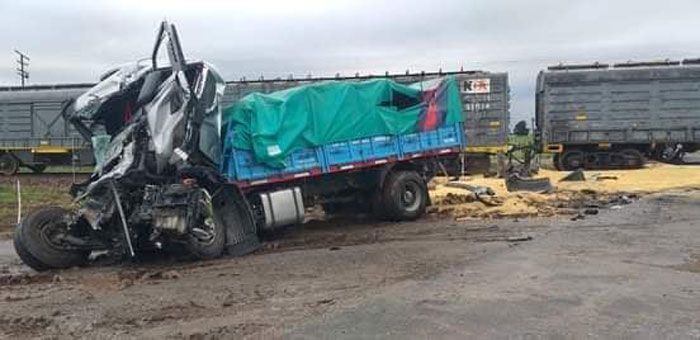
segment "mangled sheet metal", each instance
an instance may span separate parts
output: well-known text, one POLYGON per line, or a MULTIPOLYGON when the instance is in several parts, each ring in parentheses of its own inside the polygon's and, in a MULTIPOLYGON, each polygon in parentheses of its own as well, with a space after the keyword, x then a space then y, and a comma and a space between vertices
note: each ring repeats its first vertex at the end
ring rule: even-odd
POLYGON ((164 249, 181 245, 194 257, 203 259, 217 257, 226 250, 231 254, 242 255, 259 247, 255 223, 240 191, 222 184, 218 171, 221 144, 223 80, 208 64, 198 61, 185 61, 174 26, 164 22, 160 27, 150 63, 141 61, 125 65, 107 73, 100 82, 74 102, 71 111, 64 110, 64 116, 86 140, 92 141, 99 161, 92 176, 85 182, 74 186, 71 191, 75 198, 75 208, 70 210, 53 207, 38 210, 23 220, 15 233, 15 245, 22 260, 36 270, 70 267, 83 264, 94 250, 106 251, 109 255, 134 257, 145 250, 164 249), (160 64, 157 59, 159 48, 167 43, 168 64, 160 64))

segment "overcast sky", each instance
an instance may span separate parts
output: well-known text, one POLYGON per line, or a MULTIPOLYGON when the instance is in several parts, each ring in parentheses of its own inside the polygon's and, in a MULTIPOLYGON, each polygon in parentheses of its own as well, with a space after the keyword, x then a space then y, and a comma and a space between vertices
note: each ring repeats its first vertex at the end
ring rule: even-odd
POLYGON ((436 0, 426 1, 346 0, 161 1, 151 0, 129 1, 24 1, 0 0, 0 85, 16 85, 14 48, 31 56, 30 84, 92 82, 110 66, 147 56, 151 50, 157 25, 164 17, 176 24, 187 56, 212 62, 226 79, 288 76, 323 75, 383 74, 386 70, 392 72, 473 69, 509 72, 513 121, 527 117, 534 111, 534 85, 537 72, 544 67, 561 62, 622 61, 693 57, 700 57, 700 1, 680 0, 653 1, 643 0, 596 1, 436 0))

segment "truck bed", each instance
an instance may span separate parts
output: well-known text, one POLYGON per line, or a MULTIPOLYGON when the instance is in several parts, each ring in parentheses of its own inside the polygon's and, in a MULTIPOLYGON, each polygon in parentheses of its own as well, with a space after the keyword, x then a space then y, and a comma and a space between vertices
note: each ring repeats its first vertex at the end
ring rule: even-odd
POLYGON ((348 81, 363 81, 371 79, 377 79, 388 78, 402 84, 409 84, 433 79, 450 75, 454 75, 459 85, 464 121, 464 133, 469 141, 466 151, 477 153, 494 153, 505 150, 510 122, 510 89, 508 85, 508 73, 503 73, 476 71, 458 71, 452 72, 393 74, 374 76, 274 79, 228 81, 223 99, 225 107, 251 93, 270 93, 312 83, 331 80, 348 81))
POLYGON ((320 175, 380 166, 390 163, 459 153, 465 145, 462 123, 443 126, 435 130, 395 136, 376 136, 329 144, 316 147, 296 150, 286 157, 287 166, 281 169, 269 167, 256 161, 251 151, 234 148, 224 148, 221 166, 221 172, 227 180, 242 187, 281 182, 320 175))

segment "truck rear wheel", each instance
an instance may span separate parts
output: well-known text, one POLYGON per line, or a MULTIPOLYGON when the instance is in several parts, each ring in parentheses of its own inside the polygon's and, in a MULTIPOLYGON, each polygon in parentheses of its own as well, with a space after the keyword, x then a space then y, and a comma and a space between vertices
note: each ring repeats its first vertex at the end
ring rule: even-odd
POLYGON ((57 207, 51 207, 35 211, 24 218, 15 231, 14 239, 15 249, 18 255, 23 262, 36 271, 42 271, 50 269, 62 269, 82 265, 87 261, 90 251, 73 248, 60 242, 61 238, 69 232, 68 227, 64 220, 67 210, 57 207))
POLYGON ((381 193, 381 206, 385 217, 392 220, 404 221, 405 220, 414 220, 422 216, 425 212, 428 199, 427 185, 422 177, 416 171, 397 171, 389 174, 385 180, 381 193))
POLYGON ((6 153, 1 155, 0 156, 0 174, 7 176, 10 176, 16 174, 19 168, 19 161, 11 154, 6 153))

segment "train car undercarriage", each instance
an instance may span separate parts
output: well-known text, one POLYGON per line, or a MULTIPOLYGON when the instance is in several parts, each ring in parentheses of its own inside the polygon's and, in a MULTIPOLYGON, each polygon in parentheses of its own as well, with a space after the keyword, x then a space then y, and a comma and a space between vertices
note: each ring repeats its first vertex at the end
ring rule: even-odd
POLYGON ((676 143, 668 144, 638 145, 623 145, 613 148, 598 148, 587 145, 571 145, 562 147, 562 152, 553 154, 553 162, 556 169, 562 171, 570 171, 582 168, 588 170, 619 169, 633 169, 643 167, 649 159, 672 164, 684 164, 683 159, 685 154, 694 152, 700 149, 700 145, 676 143))

